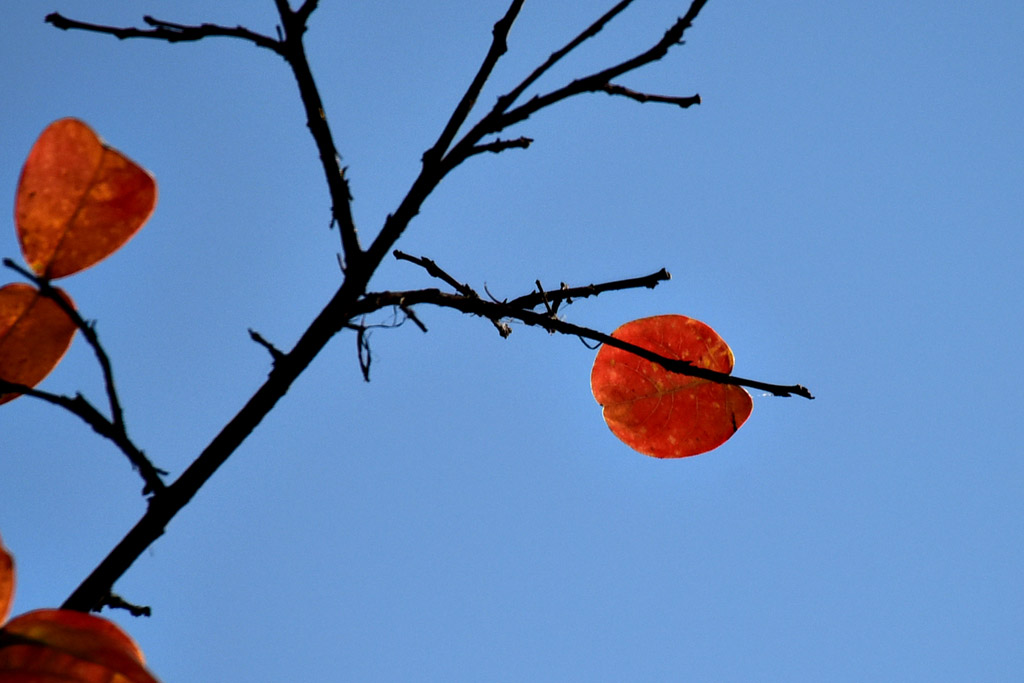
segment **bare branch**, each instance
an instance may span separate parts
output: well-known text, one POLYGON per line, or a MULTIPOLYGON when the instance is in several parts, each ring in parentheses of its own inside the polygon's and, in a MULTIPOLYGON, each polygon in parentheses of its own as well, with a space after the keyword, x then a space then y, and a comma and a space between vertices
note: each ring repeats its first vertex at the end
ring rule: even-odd
POLYGON ((654 102, 672 104, 685 108, 701 104, 701 98, 699 94, 688 96, 667 96, 640 92, 632 90, 616 84, 607 83, 599 89, 611 95, 622 95, 643 103, 648 102, 654 102))
POLYGON ((139 472, 144 482, 143 495, 159 493, 165 489, 161 476, 168 473, 155 467, 144 453, 119 429, 80 394, 73 397, 46 392, 29 386, 0 379, 0 393, 16 393, 41 400, 62 408, 75 415, 88 425, 98 434, 114 443, 127 457, 135 470, 139 472))
POLYGON ((314 0, 308 0, 297 10, 291 10, 287 0, 274 0, 281 19, 280 40, 238 26, 233 28, 213 24, 187 25, 147 16, 142 18, 152 29, 107 26, 70 19, 56 13, 48 14, 45 20, 60 30, 77 29, 112 35, 120 39, 133 38, 157 39, 172 42, 194 41, 210 37, 231 37, 243 39, 281 55, 291 67, 299 89, 307 120, 307 125, 318 149, 332 201, 332 220, 338 224, 341 241, 347 264, 356 263, 361 255, 357 232, 351 212, 351 195, 350 188, 328 125, 324 108, 305 53, 302 37, 306 30, 306 22, 318 3, 314 0))
MULTIPOLYGON (((160 491, 165 487, 158 470, 128 436, 120 401, 114 380, 111 362, 95 331, 95 326, 83 319, 77 310, 53 287, 48 279, 40 277, 22 267, 9 258, 4 258, 3 264, 32 282, 39 289, 40 294, 48 298, 61 308, 82 334, 93 351, 101 370, 108 399, 111 415, 109 420, 96 411, 85 399, 80 397, 72 404, 52 400, 43 392, 23 392, 62 406, 79 416, 99 433, 114 442, 144 479, 144 493, 160 491)), ((67 397, 56 397, 63 400, 67 397)))
POLYGON ((528 148, 533 141, 531 138, 523 137, 512 139, 497 139, 487 143, 478 144, 469 149, 466 155, 467 157, 473 155, 486 152, 499 153, 511 148, 520 148, 524 149, 528 148))
POLYGON ((338 225, 346 268, 356 265, 361 259, 362 254, 357 231, 351 211, 352 196, 346 173, 347 169, 341 166, 341 157, 336 147, 323 104, 304 49, 303 36, 307 28, 306 21, 317 6, 317 1, 308 1, 295 11, 291 10, 286 0, 276 0, 283 29, 283 39, 281 43, 281 54, 291 67, 298 86, 307 121, 307 126, 315 142, 324 172, 332 203, 332 218, 338 225))
MULTIPOLYGON (((678 19, 652 47, 636 56, 584 77, 579 78, 562 87, 543 95, 536 96, 512 110, 507 109, 524 89, 522 84, 506 95, 500 98, 492 111, 487 115, 457 143, 449 153, 450 163, 454 165, 471 154, 474 146, 483 136, 501 131, 526 119, 538 111, 570 97, 584 93, 602 91, 615 78, 663 58, 670 48, 681 43, 683 34, 692 24, 707 0, 693 0, 687 13, 678 19)), ((607 16, 624 8, 625 2, 620 2, 607 16)), ((564 48, 565 52, 579 44, 581 40, 572 42, 564 48)), ((560 51, 551 57, 560 57, 564 54, 560 51)), ((524 83, 532 82, 529 77, 524 83)), ((681 104, 674 100, 672 104, 681 104)))
POLYGON ((507 37, 512 26, 522 7, 524 0, 513 0, 503 17, 493 27, 491 45, 474 78, 456 107, 435 144, 424 155, 424 161, 436 164, 441 160, 458 131, 465 121, 476 102, 479 95, 498 61, 507 50, 507 37))
POLYGON ((780 397, 799 396, 813 400, 813 395, 802 385, 780 385, 744 378, 691 365, 688 361, 669 358, 595 330, 563 321, 543 313, 513 307, 508 304, 441 292, 435 288, 400 292, 368 293, 360 303, 359 309, 365 306, 367 312, 388 306, 398 305, 401 300, 405 305, 428 304, 451 308, 499 322, 504 319, 516 319, 528 325, 537 326, 549 331, 576 336, 595 341, 622 349, 658 364, 671 372, 700 378, 719 383, 743 386, 768 392, 780 397))
POLYGON ((46 16, 44 20, 59 29, 66 30, 76 29, 112 35, 119 39, 138 38, 156 39, 171 42, 194 41, 209 37, 232 37, 246 40, 258 46, 281 54, 282 47, 280 42, 268 36, 254 32, 241 26, 229 27, 206 23, 195 26, 184 25, 158 19, 147 15, 142 19, 154 29, 142 29, 131 27, 117 27, 95 24, 71 19, 55 12, 46 16))
MULTIPOLYGON (((603 283, 571 288, 565 287, 559 290, 544 293, 548 301, 557 301, 596 296, 603 292, 645 287, 653 290, 660 282, 670 280, 671 276, 664 267, 659 271, 643 277, 625 279, 603 283)), ((517 308, 531 309, 543 303, 543 298, 539 292, 533 292, 507 302, 507 305, 517 308)))
POLYGON ((477 297, 477 293, 468 285, 460 282, 437 265, 435 261, 426 257, 415 257, 395 249, 393 254, 396 259, 410 262, 420 266, 426 270, 429 275, 442 280, 451 286, 458 292, 464 296, 477 297))
POLYGON ((633 0, 622 0, 563 47, 550 55, 548 59, 512 90, 500 97, 492 113, 496 115, 502 113, 521 96, 524 91, 566 55, 588 39, 598 34, 606 24, 632 4, 633 0))

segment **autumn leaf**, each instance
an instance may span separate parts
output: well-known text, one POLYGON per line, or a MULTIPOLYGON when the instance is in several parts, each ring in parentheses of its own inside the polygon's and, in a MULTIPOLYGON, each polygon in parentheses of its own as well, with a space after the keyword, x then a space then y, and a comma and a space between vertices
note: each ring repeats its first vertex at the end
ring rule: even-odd
POLYGON ((3 629, 10 644, 0 649, 0 680, 9 671, 24 674, 44 675, 40 680, 69 680, 87 683, 115 680, 136 683, 155 683, 156 679, 145 668, 143 655, 132 639, 113 623, 100 617, 67 610, 44 609, 32 611, 14 618, 3 629))
MULTIPOLYGON (((603 408, 604 419, 614 434, 633 449, 658 458, 680 458, 707 452, 721 445, 733 435, 751 414, 753 400, 743 388, 671 372, 655 363, 613 346, 603 345, 598 352, 592 371, 591 386, 595 399, 603 408)), ((632 321, 618 328, 611 336, 671 359, 689 361, 691 365, 729 374, 733 367, 733 352, 720 336, 706 324, 683 315, 662 315, 632 321)))
MULTIPOLYGON (((54 300, 45 296, 33 286, 21 283, 13 283, 0 288, 0 379, 33 387, 44 379, 59 362, 69 347, 77 328, 75 324, 54 300)), ((0 393, 0 404, 10 401, 21 394, 15 393, 0 393)), ((69 297, 62 290, 57 290, 67 303, 73 306, 69 297)))
MULTIPOLYGON (((159 683, 146 668, 142 652, 131 638, 112 622, 96 616, 67 610, 43 609, 30 612, 14 618, 0 629, 0 682, 9 683, 159 683)), ((14 578, 13 561, 0 540, 0 624, 6 616, 13 597, 14 578)))
POLYGON ((0 541, 0 625, 5 621, 9 613, 13 600, 15 581, 13 558, 4 546, 1 538, 0 541))
POLYGON ((49 278, 63 277, 85 269, 112 254, 137 232, 152 213, 156 200, 156 183, 151 175, 119 152, 104 144, 88 125, 76 119, 66 118, 51 123, 39 137, 28 155, 18 186, 15 208, 15 220, 22 251, 27 263, 38 275, 49 278))

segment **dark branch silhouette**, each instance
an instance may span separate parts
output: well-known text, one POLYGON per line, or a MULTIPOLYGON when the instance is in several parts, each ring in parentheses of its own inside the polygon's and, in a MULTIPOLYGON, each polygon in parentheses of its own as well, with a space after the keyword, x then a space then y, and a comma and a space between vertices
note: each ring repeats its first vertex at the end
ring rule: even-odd
POLYGON ((61 406, 81 418, 98 433, 112 441, 126 456, 134 469, 138 471, 144 482, 143 494, 155 493, 164 489, 165 485, 161 477, 165 472, 156 468, 143 452, 132 441, 128 436, 122 408, 114 380, 112 364, 96 333, 94 325, 84 320, 78 312, 50 283, 48 279, 37 276, 6 257, 2 264, 34 283, 41 294, 56 303, 75 325, 92 349, 102 372, 111 415, 109 419, 104 416, 83 397, 79 394, 74 399, 36 390, 0 380, 0 387, 19 387, 18 392, 61 406))
MULTIPOLYGON (((143 38, 180 42, 216 37, 241 38, 284 57, 295 75, 308 127, 316 145, 331 197, 333 222, 339 225, 343 255, 343 279, 339 288, 289 351, 280 350, 253 331, 250 336, 269 351, 273 362, 266 380, 174 483, 156 491, 145 514, 64 603, 65 608, 85 611, 124 602, 112 594, 113 585, 256 427, 325 345, 342 329, 356 329, 357 355, 364 377, 369 378, 370 357, 365 316, 393 306, 426 332, 413 307, 424 305, 446 307, 489 319, 504 337, 512 331, 507 321, 515 320, 556 333, 567 334, 622 348, 659 364, 671 371, 724 383, 744 385, 783 396, 812 396, 804 387, 769 384, 697 368, 684 361, 667 358, 557 317, 561 304, 611 291, 654 287, 670 277, 664 269, 643 277, 545 291, 538 280, 536 290, 507 301, 484 300, 473 288, 448 274, 432 260, 395 251, 395 257, 419 265, 455 291, 426 290, 366 292, 371 277, 419 212, 424 202, 450 171, 473 156, 529 146, 533 140, 525 136, 502 138, 497 135, 544 109, 580 94, 602 92, 639 101, 687 107, 700 102, 699 96, 653 95, 632 90, 611 81, 663 57, 679 43, 707 0, 692 0, 687 12, 645 50, 627 59, 516 104, 555 64, 598 33, 633 2, 622 0, 555 52, 497 100, 493 107, 473 123, 468 123, 482 91, 508 47, 511 29, 524 0, 512 0, 503 16, 494 24, 491 43, 477 70, 434 143, 423 153, 420 171, 394 212, 387 217, 367 249, 361 249, 352 216, 350 189, 302 43, 308 22, 318 0, 307 0, 293 10, 287 0, 274 0, 281 21, 276 39, 244 28, 205 24, 190 26, 145 16, 146 28, 123 28, 87 23, 52 14, 45 19, 58 28, 83 30, 125 38, 143 38)), ((30 390, 24 392, 48 400, 84 416, 92 414, 75 400, 30 390)))

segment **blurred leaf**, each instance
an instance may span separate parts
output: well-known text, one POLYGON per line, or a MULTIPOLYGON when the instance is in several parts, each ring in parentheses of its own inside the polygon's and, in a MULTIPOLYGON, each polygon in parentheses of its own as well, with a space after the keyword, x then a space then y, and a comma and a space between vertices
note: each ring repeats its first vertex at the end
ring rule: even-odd
POLYGON ((11 674, 23 675, 32 674, 37 678, 24 678, 20 680, 57 681, 74 681, 84 683, 105 683, 109 681, 123 681, 127 683, 156 683, 156 679, 146 669, 141 651, 131 638, 112 622, 96 616, 65 610, 46 609, 30 612, 12 619, 3 630, 10 644, 0 648, 0 680, 6 681, 11 674))
MULTIPOLYGON (((35 287, 22 283, 13 283, 0 288, 0 379, 33 387, 44 379, 59 362, 71 344, 76 328, 74 323, 55 301, 42 295, 35 287)), ((21 395, 16 393, 0 393, 0 405, 21 395)), ((58 290, 67 302, 71 304, 70 297, 58 290)))
POLYGON ((140 229, 155 208, 157 186, 151 175, 119 152, 105 145, 85 123, 73 118, 65 118, 50 124, 39 137, 28 155, 18 186, 15 209, 15 220, 23 254, 29 266, 40 276, 59 278, 88 268, 117 250, 140 229))
POLYGON ((1 538, 0 541, 0 625, 4 622, 9 613, 13 600, 15 581, 13 558, 4 546, 1 538))
MULTIPOLYGON (((594 397, 603 408, 603 416, 614 434, 633 449, 658 458, 677 458, 695 455, 712 450, 727 441, 751 414, 752 398, 743 388, 670 372, 659 365, 621 349, 605 345, 599 349, 592 371, 591 384, 594 397)), ((729 374, 733 367, 733 355, 728 345, 705 323, 680 315, 663 315, 632 321, 618 328, 612 336, 669 358, 689 361, 692 365, 729 374)))

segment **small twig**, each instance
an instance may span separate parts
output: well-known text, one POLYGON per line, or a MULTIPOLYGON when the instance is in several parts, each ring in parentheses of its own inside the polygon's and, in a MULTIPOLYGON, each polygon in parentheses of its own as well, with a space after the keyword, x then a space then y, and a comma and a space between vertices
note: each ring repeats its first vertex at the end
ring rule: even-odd
POLYGON ((489 152, 492 153, 499 153, 508 149, 515 148, 527 149, 532 143, 534 139, 525 137, 520 137, 513 139, 497 139, 491 142, 478 144, 469 149, 466 156, 489 152))
POLYGON ((127 611, 134 617, 144 616, 151 617, 151 608, 148 606, 141 606, 130 603, 118 595, 110 593, 100 608, 104 606, 114 609, 123 609, 127 611))
POLYGON ((274 363, 276 363, 282 359, 285 354, 275 347, 272 343, 267 340, 259 333, 250 327, 248 331, 251 339, 258 344, 264 347, 270 354, 274 363))
POLYGON ((685 108, 695 105, 701 104, 701 98, 699 94, 688 96, 667 96, 640 92, 632 90, 616 84, 606 83, 600 89, 611 95, 619 95, 627 97, 642 103, 647 102, 654 102, 672 104, 685 108))
POLYGON ((554 317, 555 313, 550 303, 539 279, 534 281, 537 288, 537 292, 540 296, 543 304, 549 316, 554 317))
POLYGON ((466 296, 477 297, 477 293, 468 285, 460 282, 438 266, 433 260, 425 257, 415 257, 403 252, 394 249, 393 254, 396 259, 403 260, 416 264, 425 269, 429 275, 442 280, 451 286, 458 292, 466 296))
POLYGON ((399 303, 399 307, 409 320, 410 320, 423 332, 427 334, 428 330, 424 323, 419 319, 412 308, 403 303, 399 303))
POLYGON ((672 276, 663 268, 659 271, 643 277, 625 279, 578 287, 564 287, 558 291, 548 292, 543 295, 535 291, 507 302, 510 307, 531 309, 543 303, 545 297, 550 301, 557 301, 596 296, 603 292, 644 287, 654 289, 660 282, 669 280, 672 276))

